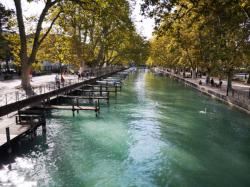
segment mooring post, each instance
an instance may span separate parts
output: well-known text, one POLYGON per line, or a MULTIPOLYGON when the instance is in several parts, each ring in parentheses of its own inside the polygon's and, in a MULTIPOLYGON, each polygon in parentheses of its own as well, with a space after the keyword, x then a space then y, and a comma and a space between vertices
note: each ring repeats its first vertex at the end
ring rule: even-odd
POLYGON ((96 118, 97 116, 98 109, 97 102, 97 101, 95 101, 95 106, 96 118))
POLYGON ((115 96, 117 96, 117 85, 115 85, 115 96))
POLYGON ((74 103, 72 106, 73 118, 75 115, 74 103))
POLYGON ((15 119, 17 125, 18 123, 18 116, 15 116, 15 119))
POLYGON ((18 106, 18 124, 22 123, 21 122, 20 114, 20 110, 18 106))
POLYGON ((91 101, 91 92, 89 90, 89 104, 91 101))
POLYGON ((9 127, 6 127, 6 136, 8 147, 8 153, 11 153, 12 151, 10 139, 10 132, 9 127))
POLYGON ((102 96, 102 85, 100 85, 100 96, 102 96))
POLYGON ((108 89, 108 82, 106 80, 106 89, 108 89))
POLYGON ((107 103, 109 106, 109 92, 107 92, 107 103))
MULTIPOLYGON (((77 106, 79 106, 79 99, 77 97, 77 106)), ((77 112, 79 115, 79 110, 77 108, 77 112)))
POLYGON ((33 137, 35 138, 37 135, 37 130, 36 132, 37 128, 35 126, 33 129, 33 137))
POLYGON ((46 121, 44 116, 42 119, 42 133, 45 134, 46 132, 46 121))

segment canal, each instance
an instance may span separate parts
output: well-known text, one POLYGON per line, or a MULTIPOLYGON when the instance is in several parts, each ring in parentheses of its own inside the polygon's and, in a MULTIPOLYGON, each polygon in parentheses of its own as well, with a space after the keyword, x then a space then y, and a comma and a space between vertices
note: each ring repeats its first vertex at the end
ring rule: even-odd
POLYGON ((117 100, 111 99, 109 108, 104 104, 99 118, 95 118, 93 112, 81 112, 73 118, 70 111, 53 111, 47 122, 47 137, 39 136, 32 142, 28 141, 22 143, 20 150, 12 157, 2 162, 0 172, 0 185, 27 186, 63 186, 76 187, 83 186, 90 187, 94 186, 107 187, 129 186, 148 187, 160 186, 181 187, 226 187, 230 186, 245 187, 250 186, 250 116, 235 109, 201 94, 190 88, 185 88, 182 84, 168 78, 155 76, 151 73, 142 71, 129 76, 124 83, 123 91, 118 94, 117 100))

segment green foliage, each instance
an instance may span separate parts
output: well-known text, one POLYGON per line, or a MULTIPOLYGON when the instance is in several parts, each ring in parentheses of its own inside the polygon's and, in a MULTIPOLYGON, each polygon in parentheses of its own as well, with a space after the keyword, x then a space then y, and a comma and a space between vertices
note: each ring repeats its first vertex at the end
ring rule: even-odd
POLYGON ((71 51, 76 58, 76 63, 80 65, 84 63, 90 66, 101 66, 104 64, 111 64, 135 62, 142 63, 141 60, 145 62, 146 58, 138 58, 138 54, 145 54, 146 43, 142 37, 136 34, 135 27, 130 18, 129 3, 125 0, 118 0, 116 1, 110 0, 104 1, 97 1, 90 3, 83 7, 77 4, 70 2, 65 3, 64 8, 64 13, 58 21, 58 25, 69 38, 71 38, 71 51))
POLYGON ((32 70, 37 72, 41 72, 42 70, 42 66, 41 62, 36 62, 38 63, 33 63, 32 66, 32 70))
POLYGON ((12 10, 6 9, 0 2, 0 33, 1 33, 5 30, 9 30, 10 24, 9 26, 9 21, 13 15, 14 13, 14 11, 12 10))
MULTIPOLYGON (((13 53, 15 63, 21 66, 21 54, 27 57, 28 65, 33 64, 33 62, 47 60, 51 62, 59 62, 74 65, 78 67, 85 65, 100 67, 105 64, 125 64, 134 63, 141 64, 145 63, 149 52, 149 44, 144 38, 137 34, 135 27, 131 19, 129 4, 127 0, 115 0, 95 1, 89 0, 79 1, 77 0, 65 1, 55 0, 53 5, 50 5, 43 22, 50 27, 43 28, 37 35, 37 28, 31 27, 25 31, 29 34, 22 40, 25 41, 26 51, 21 49, 21 42, 18 34, 10 34, 8 37, 11 42, 11 49, 13 53)), ((31 22, 39 22, 38 16, 32 16, 25 19, 31 22)))
POLYGON ((215 1, 211 0, 202 0, 198 1, 188 0, 171 0, 166 3, 159 1, 146 0, 142 7, 145 13, 156 18, 157 25, 156 36, 151 42, 151 63, 170 67, 180 67, 199 68, 209 73, 217 72, 221 72, 225 74, 229 77, 240 67, 247 66, 249 53, 248 49, 250 45, 249 37, 250 35, 250 20, 249 16, 250 10, 250 5, 249 1, 242 0, 238 1, 231 1, 219 0, 215 1))
POLYGON ((12 57, 12 55, 10 47, 10 42, 7 37, 6 37, 8 33, 5 31, 8 31, 10 25, 9 24, 9 20, 12 18, 13 14, 13 10, 10 10, 6 9, 0 2, 0 50, 0 60, 7 61, 9 61, 12 57))

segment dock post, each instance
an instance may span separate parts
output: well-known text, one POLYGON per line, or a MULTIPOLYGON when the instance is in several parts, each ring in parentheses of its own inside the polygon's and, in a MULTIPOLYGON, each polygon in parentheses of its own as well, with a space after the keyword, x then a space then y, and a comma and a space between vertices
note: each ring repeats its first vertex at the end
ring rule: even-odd
POLYGON ((109 106, 109 92, 107 92, 107 103, 109 106))
POLYGON ((12 153, 12 151, 10 139, 10 134, 9 127, 6 127, 6 136, 8 147, 8 153, 12 153))
POLYGON ((37 135, 37 127, 33 127, 33 137, 35 138, 37 135))
MULTIPOLYGON (((77 97, 77 106, 79 106, 79 99, 77 97)), ((77 110, 78 115, 79 114, 79 110, 77 110)))
POLYGON ((99 115, 100 113, 100 105, 99 98, 97 101, 98 113, 99 115))
POLYGON ((42 134, 46 134, 46 121, 44 117, 42 124, 42 134))
POLYGON ((108 88, 108 82, 106 80, 106 91, 108 88))
POLYGON ((115 96, 117 96, 117 85, 115 85, 115 96))
POLYGON ((75 115, 74 103, 72 106, 73 118, 75 115))
POLYGON ((89 92, 89 103, 91 103, 91 92, 89 92))
POLYGON ((18 116, 15 116, 15 119, 17 125, 18 123, 18 116))
POLYGON ((95 106, 96 118, 98 114, 97 111, 98 113, 98 108, 97 101, 95 101, 95 106))
POLYGON ((102 96, 102 85, 100 85, 100 96, 102 96))

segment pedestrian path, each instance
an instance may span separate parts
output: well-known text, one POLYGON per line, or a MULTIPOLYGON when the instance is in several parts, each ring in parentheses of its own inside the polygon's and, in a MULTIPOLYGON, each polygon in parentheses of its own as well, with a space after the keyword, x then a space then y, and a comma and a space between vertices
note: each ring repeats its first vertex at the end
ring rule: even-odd
MULTIPOLYGON (((222 86, 220 87, 211 86, 211 84, 206 84, 206 77, 204 76, 200 78, 195 79, 189 78, 182 78, 184 77, 178 74, 175 74, 164 69, 163 74, 173 77, 179 80, 181 80, 186 84, 191 86, 206 94, 213 96, 229 104, 231 104, 247 112, 248 113, 250 113, 250 85, 249 85, 242 83, 233 81, 232 84, 232 90, 229 91, 228 96, 227 93, 227 82, 226 80, 222 80, 222 86), (199 83, 201 80, 202 84, 199 83)), ((217 85, 219 83, 219 79, 213 77, 214 80, 217 85)))
MULTIPOLYGON (((55 85, 55 78, 56 74, 52 74, 50 75, 45 75, 41 76, 33 77, 31 82, 32 88, 32 94, 27 95, 25 91, 24 90, 20 88, 21 82, 21 80, 19 79, 8 80, 4 81, 0 81, 0 107, 18 101, 25 99, 34 95, 42 94, 57 89, 59 85, 55 85)), ((65 79, 65 83, 60 85, 61 87, 70 85, 75 83, 79 81, 77 75, 63 75, 64 79, 65 79)), ((83 81, 88 79, 84 78, 80 80, 83 81)), ((88 78, 92 78, 94 77, 90 77, 88 78)))

